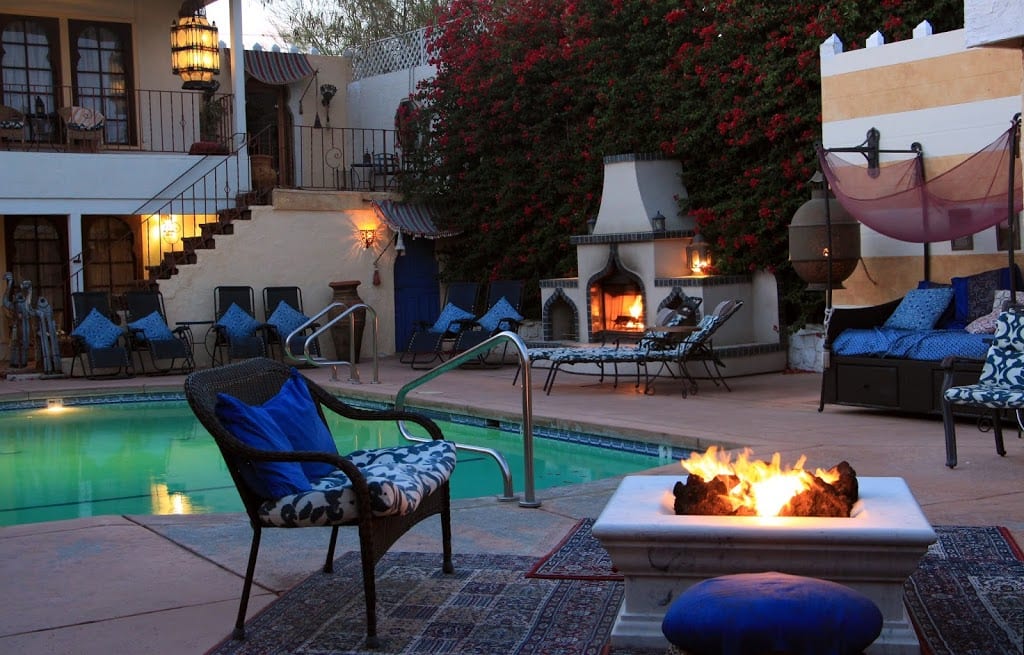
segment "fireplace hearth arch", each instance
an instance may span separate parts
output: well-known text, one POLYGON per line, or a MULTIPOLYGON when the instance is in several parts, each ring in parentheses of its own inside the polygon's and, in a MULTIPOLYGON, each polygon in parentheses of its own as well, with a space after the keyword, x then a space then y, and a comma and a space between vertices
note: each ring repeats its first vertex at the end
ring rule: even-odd
POLYGON ((590 336, 592 340, 602 341, 623 336, 638 336, 643 333, 646 323, 647 302, 644 285, 641 277, 624 265, 619 256, 618 244, 610 243, 607 264, 587 281, 587 302, 589 310, 590 336), (631 307, 638 298, 640 303, 639 315, 632 315, 631 307))

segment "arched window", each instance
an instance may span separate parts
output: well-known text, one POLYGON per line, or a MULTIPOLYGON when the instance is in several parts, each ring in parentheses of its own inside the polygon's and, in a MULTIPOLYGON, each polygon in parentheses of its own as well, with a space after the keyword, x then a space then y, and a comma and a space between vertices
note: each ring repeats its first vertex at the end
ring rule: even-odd
POLYGON ((56 109, 55 92, 58 83, 56 61, 58 57, 58 25, 55 19, 16 16, 0 14, 0 87, 2 91, 2 104, 12 107, 26 114, 50 114, 56 109))
POLYGON ((74 104, 93 109, 103 114, 105 121, 104 141, 108 144, 133 144, 132 104, 133 88, 130 68, 131 56, 130 26, 126 24, 69 21, 69 30, 72 48, 71 55, 74 73, 73 84, 74 104))
POLYGON ((70 328, 70 316, 65 314, 68 270, 67 261, 67 219, 63 216, 8 216, 4 220, 8 269, 13 273, 15 285, 25 280, 31 281, 33 288, 33 306, 39 297, 45 297, 52 307, 56 323, 66 330, 70 328))

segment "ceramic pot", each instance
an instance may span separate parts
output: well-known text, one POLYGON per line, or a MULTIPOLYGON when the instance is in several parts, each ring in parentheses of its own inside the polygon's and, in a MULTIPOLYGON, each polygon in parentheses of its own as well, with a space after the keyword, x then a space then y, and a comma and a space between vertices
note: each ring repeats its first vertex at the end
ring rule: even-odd
MULTIPOLYGON (((332 340, 335 348, 335 359, 349 362, 350 352, 351 334, 350 321, 346 319, 340 321, 332 326, 331 331, 332 340)), ((357 289, 361 282, 357 280, 331 281, 329 285, 333 291, 332 302, 343 303, 348 307, 364 303, 358 294, 357 289)), ((358 310, 353 313, 355 339, 352 363, 359 363, 360 359, 362 339, 366 321, 365 310, 358 310)), ((343 311, 343 310, 333 310, 328 314, 332 319, 343 311)))

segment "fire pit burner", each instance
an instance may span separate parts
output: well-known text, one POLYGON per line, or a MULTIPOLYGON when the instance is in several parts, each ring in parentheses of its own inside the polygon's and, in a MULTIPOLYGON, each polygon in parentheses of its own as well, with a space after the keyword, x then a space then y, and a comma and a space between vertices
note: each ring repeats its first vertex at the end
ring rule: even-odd
POLYGON ((661 623, 671 602, 690 586, 702 580, 728 574, 772 571, 829 580, 843 584, 868 596, 883 612, 884 624, 881 636, 866 652, 870 655, 919 655, 919 643, 903 604, 903 585, 936 537, 903 479, 861 477, 858 481, 860 496, 849 518, 835 518, 675 515, 672 489, 679 476, 626 476, 593 526, 593 533, 609 553, 614 565, 625 577, 625 597, 612 631, 613 647, 667 648, 668 644, 661 631, 661 623))

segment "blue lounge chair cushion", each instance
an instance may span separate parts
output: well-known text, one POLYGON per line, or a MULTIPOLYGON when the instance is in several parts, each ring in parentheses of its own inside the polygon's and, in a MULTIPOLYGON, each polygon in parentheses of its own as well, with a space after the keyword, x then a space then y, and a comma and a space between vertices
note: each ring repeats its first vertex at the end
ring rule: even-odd
POLYGON ((884 327, 913 330, 928 330, 932 329, 949 306, 954 296, 954 289, 947 287, 938 287, 925 289, 913 289, 908 291, 894 312, 884 323, 884 327))
POLYGON ((153 311, 152 313, 134 322, 128 323, 128 328, 134 332, 141 331, 146 341, 165 341, 174 338, 173 334, 158 311, 153 311))
MULTIPOLYGON (((435 491, 450 478, 456 463, 456 449, 453 442, 445 440, 435 440, 415 445, 356 451, 345 456, 362 471, 367 480, 371 497, 371 513, 375 516, 404 516, 414 512, 424 498, 435 491)), ((281 527, 300 527, 349 524, 359 517, 359 511, 350 479, 339 470, 313 484, 311 490, 263 503, 259 510, 260 517, 265 524, 281 527)))
POLYGON ((286 337, 310 319, 286 302, 281 301, 266 322, 275 328, 282 338, 286 337))
POLYGON ((122 329, 116 325, 94 307, 82 322, 72 331, 72 335, 83 339, 90 349, 99 349, 112 347, 123 333, 122 329))
POLYGON ((435 333, 444 333, 448 332, 457 333, 460 328, 458 321, 462 321, 471 320, 475 318, 473 314, 449 302, 445 306, 433 326, 429 328, 429 331, 435 333))
POLYGON ((682 593, 671 605, 663 620, 662 631, 670 642, 691 655, 734 655, 782 652, 794 655, 858 655, 877 639, 883 627, 883 614, 871 599, 859 592, 835 582, 774 572, 723 575, 699 582, 682 593))
POLYGON ((514 327, 507 322, 512 321, 518 324, 524 319, 507 300, 505 297, 501 297, 478 321, 482 328, 489 333, 496 331, 500 327, 504 329, 509 329, 514 327))
MULTIPOLYGON (((218 392, 215 413, 233 435, 245 444, 257 449, 281 452, 289 452, 295 450, 287 437, 265 408, 250 406, 228 394, 218 392)), ((311 489, 311 485, 299 462, 253 460, 240 462, 240 473, 253 492, 268 500, 285 497, 311 489)))
POLYGON ((228 309, 217 322, 217 326, 221 327, 226 331, 230 338, 240 338, 253 336, 260 323, 247 312, 234 303, 228 309))

